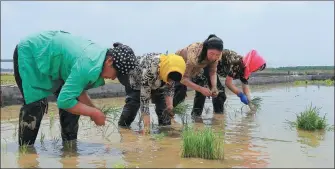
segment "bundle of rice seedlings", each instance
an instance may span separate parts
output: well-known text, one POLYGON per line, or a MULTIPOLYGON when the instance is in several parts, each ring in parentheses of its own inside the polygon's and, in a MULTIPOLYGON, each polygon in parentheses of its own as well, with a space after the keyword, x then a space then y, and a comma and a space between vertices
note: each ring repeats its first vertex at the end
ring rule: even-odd
POLYGON ((185 103, 186 102, 183 102, 177 105, 177 106, 173 108, 173 113, 179 115, 181 119, 183 125, 186 125, 188 123, 187 120, 187 111, 190 107, 190 105, 185 103))
POLYGON ((327 122, 325 115, 322 118, 320 115, 320 108, 310 105, 308 108, 299 114, 296 115, 297 118, 296 121, 290 122, 291 126, 295 127, 299 129, 310 131, 321 130, 326 129, 328 125, 327 122))
POLYGON ((173 109, 174 114, 180 114, 178 115, 182 114, 185 114, 190 107, 190 105, 185 103, 186 102, 183 102, 179 104, 175 107, 173 109))
POLYGON ((101 109, 101 110, 105 115, 108 121, 113 121, 117 119, 118 117, 118 115, 121 110, 121 108, 120 107, 112 106, 106 106, 104 105, 101 109))
POLYGON ((255 111, 259 109, 260 109, 262 100, 262 98, 258 97, 254 97, 250 102, 249 104, 248 104, 251 110, 255 111))
POLYGON ((186 127, 182 134, 182 157, 187 158, 199 158, 215 160, 220 160, 224 158, 223 139, 213 132, 212 129, 208 128, 203 129, 199 131, 195 131, 195 130, 189 127, 186 127))

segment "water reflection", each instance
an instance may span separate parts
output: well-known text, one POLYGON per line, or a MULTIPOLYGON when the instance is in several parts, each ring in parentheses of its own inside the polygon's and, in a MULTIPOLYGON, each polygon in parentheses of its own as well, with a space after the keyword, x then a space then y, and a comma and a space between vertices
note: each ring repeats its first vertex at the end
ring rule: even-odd
POLYGON ((17 162, 19 168, 40 168, 39 165, 39 160, 38 160, 40 157, 37 152, 35 147, 31 146, 28 147, 23 149, 23 148, 18 151, 17 162))
POLYGON ((297 137, 298 135, 297 141, 305 145, 315 148, 320 146, 320 141, 323 141, 325 138, 325 130, 322 130, 314 132, 307 131, 301 130, 297 130, 297 137))

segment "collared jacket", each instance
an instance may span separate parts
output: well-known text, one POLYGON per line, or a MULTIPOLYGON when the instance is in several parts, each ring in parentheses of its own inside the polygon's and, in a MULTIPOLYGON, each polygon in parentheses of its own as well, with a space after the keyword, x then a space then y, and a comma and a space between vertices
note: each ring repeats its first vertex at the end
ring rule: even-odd
POLYGON ((67 32, 61 31, 45 31, 28 36, 18 43, 18 65, 23 87, 24 99, 27 104, 37 101, 52 94, 64 83, 58 97, 57 102, 59 108, 66 109, 73 107, 78 103, 77 99, 83 91, 92 88, 101 86, 105 84, 104 79, 100 76, 108 48, 102 47, 91 41, 80 37, 74 36, 67 32))

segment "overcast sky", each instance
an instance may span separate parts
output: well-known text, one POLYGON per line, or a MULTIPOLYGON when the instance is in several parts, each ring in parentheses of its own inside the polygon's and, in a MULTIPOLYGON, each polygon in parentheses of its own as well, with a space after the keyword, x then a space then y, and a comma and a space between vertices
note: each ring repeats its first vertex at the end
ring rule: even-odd
MULTIPOLYGON (((149 52, 173 52, 188 45, 193 42, 204 40, 210 33, 214 33, 223 39, 225 48, 231 49, 243 55, 252 49, 258 50, 265 58, 269 66, 328 65, 334 65, 334 2, 301 1, 291 2, 243 2, 239 1, 233 2, 215 1, 211 2, 199 1, 179 2, 175 1, 137 2, 107 2, 88 2, 83 1, 73 2, 60 1, 56 2, 40 2, 36 1, 20 2, 1 1, 1 58, 11 59, 16 44, 25 36, 43 30, 65 30, 77 35, 83 36, 107 47, 111 46, 113 42, 120 41, 132 47, 137 55, 149 52)), ((1 68, 12 68, 12 63, 1 63, 1 68)))

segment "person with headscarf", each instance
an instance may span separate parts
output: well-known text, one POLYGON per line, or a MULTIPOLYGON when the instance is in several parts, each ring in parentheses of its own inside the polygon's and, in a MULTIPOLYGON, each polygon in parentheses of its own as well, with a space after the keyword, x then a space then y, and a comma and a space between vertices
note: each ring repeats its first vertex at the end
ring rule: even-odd
MULTIPOLYGON (((251 74, 251 73, 264 70, 266 67, 266 61, 260 56, 256 50, 252 50, 244 57, 231 50, 223 49, 222 57, 218 64, 217 69, 218 76, 226 78, 225 84, 233 93, 237 95, 244 104, 248 105, 251 100, 251 96, 250 91, 248 85, 248 80, 251 74), (242 91, 239 89, 232 83, 233 79, 239 79, 242 83, 242 91)), ((224 103, 226 100, 225 88, 218 80, 218 87, 219 92, 218 97, 212 99, 214 110, 214 112, 219 114, 223 113, 224 109, 224 103)), ((202 113, 206 97, 199 92, 196 92, 192 111, 192 115, 196 116, 200 116, 202 113)), ((202 86, 208 86, 207 79, 209 78, 208 69, 206 66, 205 71, 196 76, 193 80, 196 83, 202 86)))
POLYGON ((137 57, 138 65, 126 76, 124 76, 122 81, 126 88, 126 102, 119 120, 118 125, 122 127, 129 127, 137 115, 138 110, 140 110, 141 116, 144 122, 144 127, 146 131, 150 124, 150 116, 149 105, 151 99, 155 105, 155 110, 158 117, 159 126, 171 124, 171 120, 167 111, 172 109, 173 105, 173 99, 175 90, 175 83, 179 83, 182 78, 186 68, 186 64, 182 57, 174 54, 148 53, 137 57))
MULTIPOLYGON (((210 34, 207 39, 203 42, 197 42, 193 43, 186 47, 177 51, 176 50, 176 54, 182 56, 186 64, 186 70, 184 76, 183 76, 180 84, 176 85, 177 90, 173 102, 173 107, 177 106, 180 103, 185 99, 187 91, 187 87, 199 92, 208 97, 212 96, 213 97, 217 97, 218 93, 217 87, 217 66, 220 59, 221 59, 223 47, 223 42, 220 38, 213 34, 210 34), (208 79, 209 83, 214 84, 210 89, 209 86, 201 86, 193 82, 192 79, 198 75, 199 73, 203 72, 205 67, 208 67, 209 77, 208 79)), ((169 110, 170 114, 175 114, 169 110)))
POLYGON ((111 49, 102 47, 90 40, 76 36, 64 31, 43 31, 26 37, 19 42, 14 51, 13 57, 14 63, 14 76, 19 89, 23 97, 23 105, 21 108, 19 118, 19 145, 33 145, 36 139, 43 116, 47 112, 48 108, 47 97, 53 94, 57 97, 57 105, 59 109, 62 141, 76 140, 78 131, 78 122, 80 115, 88 116, 94 121, 96 125, 105 125, 105 116, 92 102, 86 91, 86 90, 104 85, 105 83, 104 79, 115 79, 118 74, 128 74, 136 65, 135 55, 133 51, 130 47, 123 45, 111 49))

